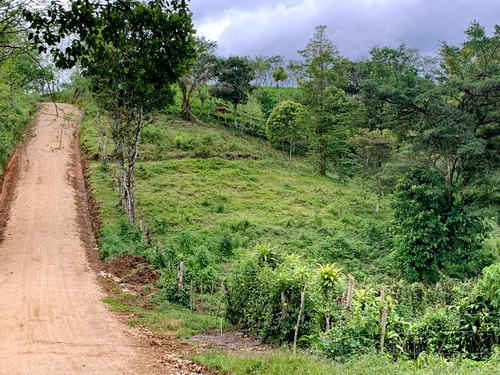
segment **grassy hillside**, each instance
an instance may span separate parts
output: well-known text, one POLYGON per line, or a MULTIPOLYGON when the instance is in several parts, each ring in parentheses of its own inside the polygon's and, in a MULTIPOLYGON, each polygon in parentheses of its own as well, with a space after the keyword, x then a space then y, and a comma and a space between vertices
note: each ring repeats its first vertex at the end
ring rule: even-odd
MULTIPOLYGON (((317 175, 305 158, 290 156, 271 147, 261 138, 243 134, 231 127, 231 121, 220 120, 216 125, 197 125, 176 119, 167 114, 158 114, 144 130, 140 164, 136 167, 137 227, 130 226, 118 202, 117 169, 113 162, 111 142, 103 137, 110 163, 103 165, 99 160, 98 134, 100 125, 94 107, 88 106, 81 139, 89 164, 89 181, 99 208, 102 225, 100 236, 102 257, 108 261, 122 254, 134 254, 148 259, 161 275, 153 300, 157 302, 155 311, 135 306, 136 296, 119 295, 108 300, 115 310, 134 312, 136 318, 130 323, 145 325, 161 336, 173 334, 183 337, 218 327, 222 315, 271 342, 291 341, 299 307, 301 270, 308 272, 310 285, 305 300, 305 316, 300 335, 311 342, 310 349, 348 363, 342 364, 302 354, 297 356, 279 352, 255 356, 214 352, 196 358, 212 367, 233 373, 281 374, 286 373, 371 373, 379 371, 394 373, 464 373, 473 368, 487 373, 496 362, 454 362, 429 354, 440 347, 450 354, 456 353, 456 343, 469 343, 458 334, 443 342, 442 338, 468 323, 471 316, 483 319, 474 309, 481 295, 473 281, 461 283, 446 278, 434 288, 419 284, 408 284, 400 280, 397 264, 391 254, 391 211, 389 199, 383 200, 380 213, 375 213, 376 198, 374 193, 361 182, 354 179, 347 181, 317 175), (334 263, 340 266, 344 275, 353 274, 357 280, 352 312, 343 308, 347 282, 344 277, 329 291, 322 287, 318 276, 319 264, 334 263), (385 303, 389 305, 388 357, 374 354, 378 344, 380 316, 379 287, 387 291, 385 303), (176 281, 177 269, 182 260, 185 264, 185 283, 194 288, 195 300, 190 308, 206 313, 194 316, 186 307, 193 302, 188 289, 178 290, 176 281), (409 352, 414 348, 416 361, 409 361, 399 350, 402 346, 409 352), (333 322, 331 331, 324 327, 327 311, 333 322), (215 285, 214 301, 209 290, 215 285), (358 361, 358 354, 369 354, 358 361)), ((491 353, 486 352, 473 358, 484 359, 491 353)))
MULTIPOLYGON (((364 188, 353 183, 336 182, 329 178, 316 175, 307 163, 299 159, 290 159, 287 155, 271 148, 264 141, 248 136, 243 136, 220 126, 200 126, 160 116, 145 129, 141 153, 143 161, 137 166, 137 186, 138 216, 148 229, 152 242, 160 245, 157 251, 170 254, 184 252, 184 256, 196 253, 200 247, 206 248, 221 261, 228 261, 235 252, 252 252, 258 243, 272 244, 281 255, 292 254, 300 255, 312 263, 339 262, 345 270, 361 277, 377 278, 390 271, 384 260, 389 249, 387 230, 390 217, 389 203, 384 202, 384 208, 378 215, 374 212, 375 196, 364 188), (217 250, 225 240, 232 249, 224 254, 217 250)), ((117 204, 117 192, 113 185, 114 166, 104 169, 97 160, 98 154, 95 123, 88 117, 82 129, 84 146, 88 151, 88 157, 94 161, 90 164, 91 183, 100 205, 103 224, 103 253, 107 258, 129 250, 131 246, 119 243, 128 240, 116 234, 123 221, 121 208, 117 204)))

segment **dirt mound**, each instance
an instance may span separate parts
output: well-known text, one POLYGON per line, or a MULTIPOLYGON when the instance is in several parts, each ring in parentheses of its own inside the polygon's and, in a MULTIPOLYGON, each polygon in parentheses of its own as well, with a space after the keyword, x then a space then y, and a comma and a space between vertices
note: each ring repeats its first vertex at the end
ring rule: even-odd
POLYGON ((107 273, 119 279, 120 283, 137 286, 143 286, 147 284, 153 284, 160 279, 160 275, 156 270, 152 269, 149 261, 141 257, 128 254, 124 254, 115 258, 109 263, 105 265, 104 270, 107 273))
POLYGON ((237 350, 254 351, 261 351, 271 349, 268 345, 263 344, 256 338, 239 331, 226 331, 221 333, 217 332, 199 334, 188 339, 187 342, 194 344, 201 348, 208 349, 219 349, 237 351, 237 350))

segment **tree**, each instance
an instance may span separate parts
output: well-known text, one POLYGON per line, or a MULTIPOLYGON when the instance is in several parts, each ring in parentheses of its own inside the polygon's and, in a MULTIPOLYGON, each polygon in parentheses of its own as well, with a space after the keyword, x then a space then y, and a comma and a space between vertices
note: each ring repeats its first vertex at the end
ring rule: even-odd
POLYGON ((322 295, 324 302, 323 311, 325 318, 325 329, 327 332, 330 328, 330 322, 331 312, 335 300, 333 294, 336 285, 340 277, 343 276, 340 268, 334 263, 329 264, 319 264, 317 269, 315 271, 318 277, 319 285, 322 295))
POLYGON ((278 104, 278 100, 276 98, 273 94, 273 93, 267 90, 263 90, 259 96, 258 98, 262 114, 266 120, 268 119, 272 111, 276 106, 278 104))
MULTIPOLYGON (((441 74, 434 79, 418 69, 418 59, 401 57, 401 53, 415 54, 407 50, 391 51, 386 49, 383 56, 397 56, 380 62, 378 57, 372 63, 372 74, 362 87, 363 100, 372 120, 394 130, 400 140, 410 146, 417 164, 413 170, 417 171, 405 178, 406 184, 397 194, 395 203, 400 213, 396 215, 396 248, 410 260, 405 266, 405 270, 414 269, 413 279, 433 279, 428 273, 436 274, 438 270, 450 272, 452 262, 467 262, 475 257, 486 228, 483 224, 477 210, 495 196, 495 186, 491 182, 499 172, 499 144, 500 64, 500 27, 496 27, 492 37, 488 37, 480 25, 474 22, 466 32, 467 40, 459 46, 451 46, 444 43, 441 50, 441 74), (427 258, 414 261, 414 256, 427 258), (414 186, 421 187, 420 190, 412 190, 414 186)), ((464 271, 461 276, 471 274, 464 271)))
POLYGON ((365 128, 359 130, 357 134, 348 139, 348 143, 355 147, 356 154, 360 160, 364 177, 369 180, 374 181, 377 197, 376 213, 378 213, 382 196, 384 191, 383 180, 383 169, 386 163, 390 162, 392 155, 392 150, 396 141, 396 138, 389 129, 371 131, 365 128))
POLYGON ((321 112, 316 112, 309 107, 305 106, 311 114, 310 121, 312 128, 309 132, 310 136, 310 157, 318 167, 319 171, 325 171, 335 172, 339 174, 348 174, 352 166, 351 147, 346 141, 354 134, 358 120, 358 114, 359 102, 350 99, 344 91, 333 86, 324 91, 323 102, 323 107, 321 112))
POLYGON ((305 109, 301 104, 290 101, 283 101, 276 106, 271 113, 267 122, 266 133, 269 141, 273 144, 278 144, 284 140, 289 144, 289 154, 291 159, 295 143, 299 140, 305 138, 306 128, 304 124, 305 118, 305 109))
POLYGON ((27 4, 23 1, 16 1, 0 0, 0 63, 1 63, 18 54, 25 50, 23 43, 22 32, 23 34, 22 17, 22 10, 27 4))
POLYGON ((252 65, 255 72, 255 83, 258 88, 261 88, 265 86, 269 86, 273 79, 273 74, 278 68, 284 64, 284 60, 283 56, 278 55, 272 56, 267 56, 257 55, 251 62, 252 65))
POLYGON ((68 9, 56 0, 43 12, 24 12, 32 30, 30 37, 39 46, 39 50, 50 53, 59 68, 70 68, 79 63, 85 76, 89 77, 94 91, 112 119, 111 137, 115 145, 116 158, 119 165, 120 202, 126 210, 130 222, 135 223, 135 166, 139 156, 139 147, 142 129, 150 113, 174 101, 171 86, 188 68, 195 55, 194 32, 190 13, 185 1, 152 0, 145 3, 133 0, 113 1, 74 0, 68 9), (64 51, 58 46, 61 40, 72 34, 78 35, 64 51))
POLYGON ((303 93, 303 104, 306 105, 313 115, 315 134, 313 145, 313 152, 318 164, 318 169, 320 174, 325 175, 327 171, 328 157, 328 129, 331 125, 328 120, 327 112, 331 112, 327 105, 328 90, 340 82, 342 67, 345 63, 345 60, 341 58, 337 49, 326 35, 326 25, 316 27, 313 39, 309 42, 305 49, 298 51, 304 59, 302 71, 303 75, 300 85, 303 93))
MULTIPOLYGON (((288 79, 288 75, 283 67, 282 66, 273 72, 273 78, 276 84, 276 86, 279 90, 280 85, 279 87, 280 82, 282 82, 288 79)), ((281 96, 279 92, 279 100, 281 100, 281 96)))
MULTIPOLYGON (((228 102, 233 105, 234 126, 237 127, 237 109, 239 104, 245 104, 248 100, 248 95, 253 86, 252 87, 251 82, 255 77, 255 73, 253 68, 248 59, 239 57, 230 57, 220 61, 216 76, 217 82, 210 90, 211 95, 228 102)), ((241 122, 240 131, 243 131, 243 124, 241 122)))
POLYGON ((471 277, 477 274, 484 265, 478 255, 478 251, 481 247, 487 232, 487 228, 482 218, 475 214, 469 205, 462 201, 458 192, 454 191, 450 200, 450 192, 440 175, 431 171, 422 169, 417 169, 408 173, 396 188, 394 203, 394 214, 396 223, 395 250, 403 269, 404 275, 409 281, 422 281, 428 283, 434 283, 438 281, 440 271, 444 271, 456 277, 471 277))
POLYGON ((196 96, 202 100, 202 112, 203 110, 203 95, 202 93, 205 85, 215 76, 218 59, 215 55, 215 51, 217 47, 216 42, 210 41, 202 38, 197 40, 197 51, 198 55, 190 72, 183 75, 178 82, 182 97, 182 113, 184 118, 188 120, 192 120, 196 117, 192 114, 191 108, 192 102, 196 96))
POLYGON ((279 67, 276 71, 273 72, 273 78, 275 82, 277 87, 279 87, 279 83, 285 81, 288 77, 288 75, 283 67, 279 67))

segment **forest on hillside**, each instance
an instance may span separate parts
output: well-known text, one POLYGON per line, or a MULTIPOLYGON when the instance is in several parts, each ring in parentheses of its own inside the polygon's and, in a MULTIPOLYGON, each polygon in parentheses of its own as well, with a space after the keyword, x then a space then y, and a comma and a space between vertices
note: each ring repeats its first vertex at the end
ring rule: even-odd
POLYGON ((488 361, 500 343, 500 254, 499 225, 500 177, 500 25, 489 31, 475 21, 465 30, 462 43, 454 46, 443 41, 435 56, 425 56, 411 46, 373 46, 366 60, 354 61, 344 58, 327 34, 327 26, 316 26, 307 45, 298 51, 302 60, 286 62, 283 56, 217 56, 217 42, 197 37, 186 1, 123 1, 73 0, 70 6, 55 2, 43 9, 33 9, 25 2, 0 1, 0 160, 3 165, 27 130, 38 95, 75 101, 87 111, 82 131, 82 147, 90 164, 89 180, 101 211, 100 254, 106 262, 127 253, 144 258, 160 277, 149 296, 159 310, 166 302, 220 317, 271 344, 298 346, 340 361, 381 350, 394 358, 417 359, 426 354, 488 361), (56 82, 57 72, 72 68, 71 82, 56 82))

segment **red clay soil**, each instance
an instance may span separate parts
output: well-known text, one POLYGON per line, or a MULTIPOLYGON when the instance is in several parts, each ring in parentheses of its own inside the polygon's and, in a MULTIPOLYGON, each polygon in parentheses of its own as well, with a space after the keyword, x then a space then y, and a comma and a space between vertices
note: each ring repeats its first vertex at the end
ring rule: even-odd
POLYGON ((122 283, 141 287, 149 284, 153 284, 159 280, 160 276, 158 272, 150 267, 150 262, 144 258, 128 254, 124 254, 117 257, 104 266, 104 272, 108 273, 115 277, 120 278, 119 282, 122 283))
POLYGON ((138 331, 123 325, 101 300, 105 296, 86 248, 93 243, 91 227, 83 227, 91 220, 87 217, 79 217, 86 209, 82 200, 85 195, 79 157, 75 145, 75 123, 80 120, 81 114, 76 108, 65 104, 44 103, 40 108, 33 135, 24 149, 16 155, 14 167, 8 170, 0 200, 0 212, 5 225, 0 251, 0 374, 178 374, 191 372, 179 371, 179 365, 153 347, 138 331))

